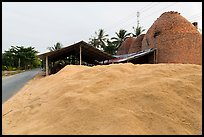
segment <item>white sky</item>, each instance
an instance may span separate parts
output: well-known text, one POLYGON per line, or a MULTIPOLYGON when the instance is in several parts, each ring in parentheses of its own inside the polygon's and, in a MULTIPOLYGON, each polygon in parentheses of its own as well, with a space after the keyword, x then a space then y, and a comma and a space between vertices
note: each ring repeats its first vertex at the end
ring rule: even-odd
POLYGON ((156 19, 164 12, 173 10, 174 11, 178 11, 181 15, 187 19, 192 22, 197 21, 199 26, 197 27, 202 28, 202 2, 126 2, 74 2, 30 2, 2 2, 2 52, 9 49, 11 45, 21 45, 26 47, 31 46, 41 53, 48 52, 47 47, 52 46, 57 42, 61 42, 65 46, 67 46, 82 40, 88 42, 88 40, 98 29, 103 28, 108 35, 109 33, 109 38, 115 36, 115 32, 120 29, 124 29, 129 32, 133 32, 132 26, 136 26, 137 20, 137 11, 141 12, 140 13, 140 25, 144 27, 147 31, 156 19))

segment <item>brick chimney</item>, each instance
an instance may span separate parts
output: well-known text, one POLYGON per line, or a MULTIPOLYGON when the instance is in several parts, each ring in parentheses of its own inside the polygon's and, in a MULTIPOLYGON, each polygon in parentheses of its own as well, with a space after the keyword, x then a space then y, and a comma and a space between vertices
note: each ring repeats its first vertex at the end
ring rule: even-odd
POLYGON ((194 22, 192 23, 196 28, 197 30, 198 28, 198 22, 194 22))

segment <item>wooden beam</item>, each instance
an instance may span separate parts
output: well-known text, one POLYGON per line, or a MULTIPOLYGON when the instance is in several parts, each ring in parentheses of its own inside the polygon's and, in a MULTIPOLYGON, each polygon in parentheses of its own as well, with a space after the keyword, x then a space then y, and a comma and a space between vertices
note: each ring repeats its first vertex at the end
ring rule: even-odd
POLYGON ((48 56, 46 56, 46 76, 50 75, 49 74, 48 72, 49 68, 48 61, 48 56))

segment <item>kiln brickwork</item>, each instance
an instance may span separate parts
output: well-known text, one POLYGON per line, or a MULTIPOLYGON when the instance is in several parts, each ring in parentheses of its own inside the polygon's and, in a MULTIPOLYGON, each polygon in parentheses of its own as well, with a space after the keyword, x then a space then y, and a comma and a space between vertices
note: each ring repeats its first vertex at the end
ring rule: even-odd
POLYGON ((128 54, 129 49, 132 43, 134 42, 135 38, 133 37, 128 37, 130 38, 126 38, 122 43, 120 47, 119 47, 117 52, 116 55, 119 55, 128 54))
POLYGON ((120 55, 133 53, 141 51, 142 44, 142 40, 143 40, 145 34, 141 34, 141 35, 136 38, 137 37, 130 37, 125 39, 125 40, 121 45, 118 50, 117 55, 120 55))
POLYGON ((201 35, 194 25, 179 14, 181 13, 174 12, 170 11, 172 12, 166 12, 161 15, 153 24, 147 32, 143 39, 142 44, 142 50, 149 48, 157 48, 157 56, 156 54, 157 63, 183 63, 198 64, 202 64, 202 37, 201 35))
POLYGON ((129 49, 128 54, 137 52, 141 51, 142 45, 142 41, 145 35, 146 34, 141 34, 141 35, 134 39, 134 40, 129 49))

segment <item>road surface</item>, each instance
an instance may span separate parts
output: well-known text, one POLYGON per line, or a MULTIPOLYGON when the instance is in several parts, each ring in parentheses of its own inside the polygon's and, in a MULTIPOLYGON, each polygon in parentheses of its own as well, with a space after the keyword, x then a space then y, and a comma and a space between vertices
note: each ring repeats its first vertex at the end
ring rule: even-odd
POLYGON ((2 104, 16 93, 31 79, 38 73, 42 70, 40 69, 32 69, 34 70, 27 71, 17 74, 9 76, 3 77, 2 78, 2 104))

